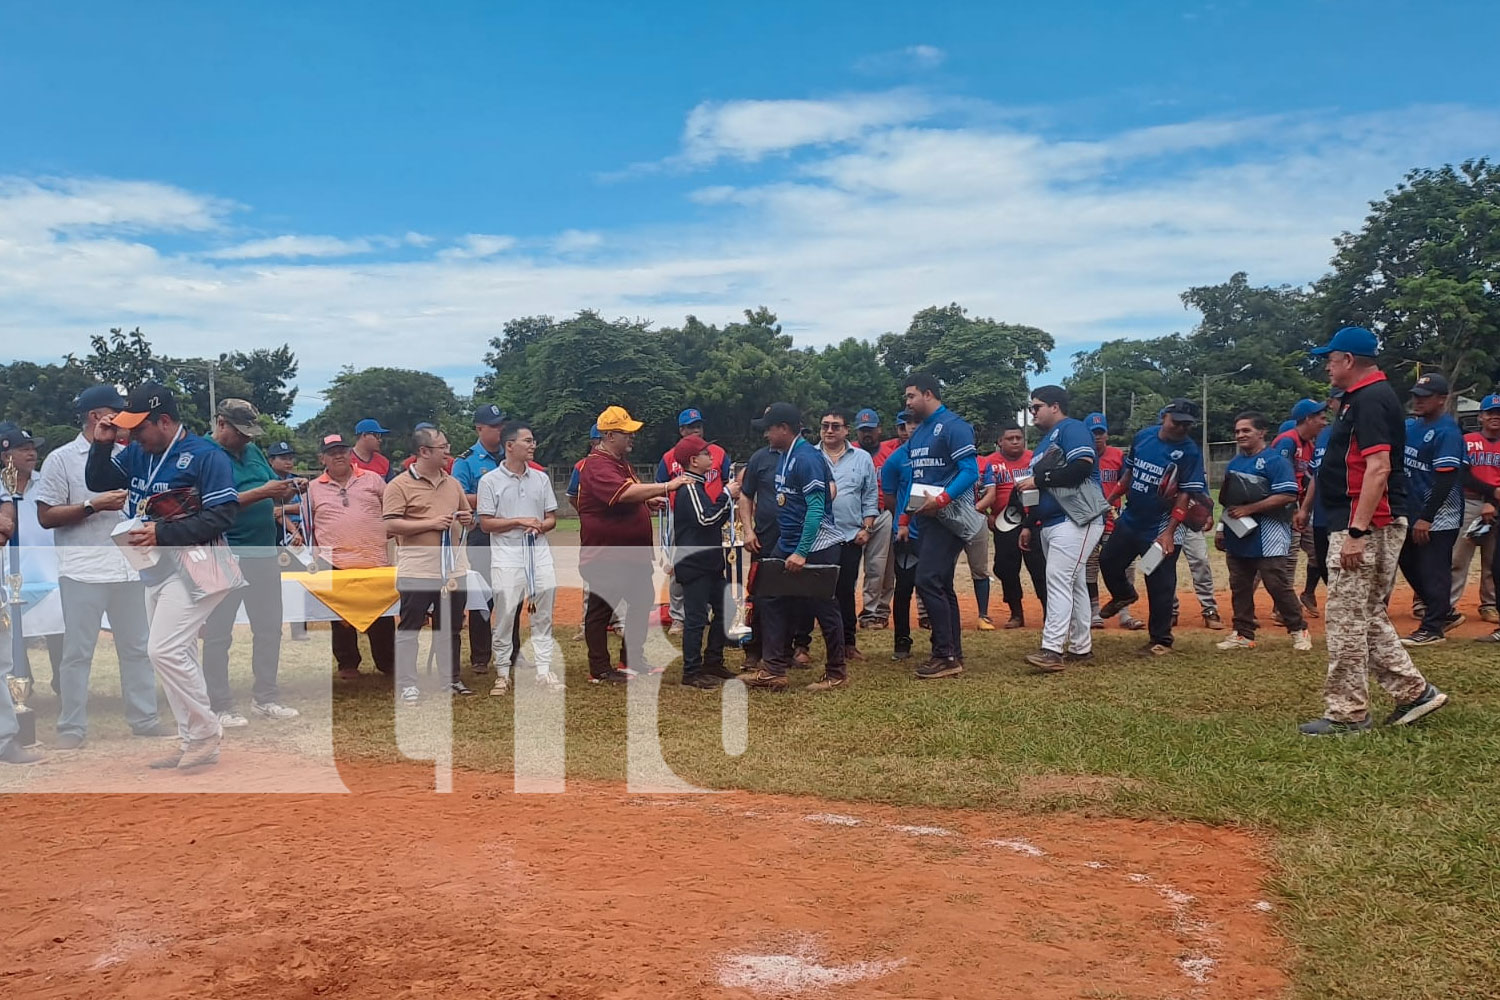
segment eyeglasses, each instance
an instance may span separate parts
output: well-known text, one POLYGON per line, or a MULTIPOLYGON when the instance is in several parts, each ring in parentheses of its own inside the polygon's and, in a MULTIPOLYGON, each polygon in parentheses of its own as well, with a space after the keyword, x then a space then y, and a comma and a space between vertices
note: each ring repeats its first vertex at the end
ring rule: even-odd
POLYGON ((1038 403, 1033 403, 1028 406, 1028 411, 1034 414, 1038 412, 1048 404, 1038 403))
POLYGON ((825 430, 833 430, 842 429, 845 425, 841 422, 821 422, 821 428, 825 430))
POLYGON ((347 493, 347 488, 340 488, 339 492, 341 499, 342 506, 346 508, 349 506, 349 499, 347 493))

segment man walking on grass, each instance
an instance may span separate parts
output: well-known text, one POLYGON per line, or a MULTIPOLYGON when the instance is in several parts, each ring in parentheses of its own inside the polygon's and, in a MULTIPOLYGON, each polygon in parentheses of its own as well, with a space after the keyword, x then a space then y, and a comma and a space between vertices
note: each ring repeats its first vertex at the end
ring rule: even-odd
POLYGON ((1446 409, 1450 386, 1442 374, 1426 374, 1419 377, 1410 391, 1414 416, 1407 420, 1404 456, 1407 496, 1408 535, 1399 557, 1400 568, 1416 594, 1421 612, 1421 625, 1401 642, 1408 646, 1434 645, 1445 641, 1445 632, 1465 621, 1450 605, 1451 569, 1453 550, 1462 526, 1463 502, 1461 482, 1465 451, 1461 430, 1446 409))
POLYGON ((1401 402, 1377 364, 1378 343, 1374 334, 1363 328, 1345 327, 1313 355, 1325 358, 1331 384, 1345 393, 1319 470, 1316 489, 1329 514, 1327 640, 1330 663, 1324 689, 1325 715, 1299 727, 1304 736, 1327 736, 1368 730, 1368 678, 1371 673, 1397 704, 1386 725, 1407 725, 1442 707, 1449 697, 1427 681, 1413 663, 1389 619, 1386 602, 1393 585, 1406 526, 1399 512, 1405 504, 1405 480, 1392 458, 1405 452, 1405 426, 1401 402))
POLYGON ((1238 452, 1228 465, 1220 493, 1223 516, 1215 535, 1215 547, 1225 552, 1232 595, 1234 634, 1216 645, 1219 650, 1254 649, 1256 625, 1254 594, 1257 577, 1263 582, 1288 632, 1293 636, 1294 651, 1311 652, 1312 644, 1293 585, 1295 564, 1285 557, 1291 552, 1293 512, 1298 505, 1298 487, 1292 463, 1278 450, 1265 447, 1265 435, 1270 425, 1263 413, 1247 412, 1236 417, 1234 431, 1238 452))

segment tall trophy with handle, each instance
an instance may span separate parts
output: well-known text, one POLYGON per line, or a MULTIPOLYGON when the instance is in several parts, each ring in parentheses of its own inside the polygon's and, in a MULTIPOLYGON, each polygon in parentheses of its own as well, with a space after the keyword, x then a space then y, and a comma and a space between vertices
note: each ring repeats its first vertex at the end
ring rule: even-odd
POLYGON ((0 472, 0 483, 17 508, 17 524, 7 544, 3 600, 0 604, 0 623, 9 629, 12 655, 12 673, 6 679, 19 728, 16 740, 22 747, 37 743, 35 714, 26 703, 32 690, 33 681, 26 669, 23 621, 24 598, 22 594, 22 581, 19 529, 19 472, 11 454, 0 472))

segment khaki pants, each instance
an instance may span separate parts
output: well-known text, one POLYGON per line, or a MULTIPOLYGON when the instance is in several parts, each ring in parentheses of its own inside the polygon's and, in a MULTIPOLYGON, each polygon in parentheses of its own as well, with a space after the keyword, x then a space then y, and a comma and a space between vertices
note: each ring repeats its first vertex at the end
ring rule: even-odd
POLYGON ((1452 565, 1451 606, 1456 609, 1467 586, 1470 566, 1476 548, 1480 552, 1481 560, 1480 595, 1479 606, 1481 610, 1495 609, 1497 596, 1492 568, 1497 532, 1500 532, 1499 522, 1477 543, 1463 534, 1479 515, 1485 501, 1466 498, 1460 533, 1454 547, 1452 565))
POLYGON ((1415 701, 1425 691, 1427 682, 1409 656, 1389 618, 1385 602, 1395 580, 1400 552, 1406 536, 1406 520, 1398 519, 1386 527, 1373 529, 1367 538, 1364 564, 1351 571, 1341 567, 1341 554, 1349 538, 1348 531, 1331 532, 1328 551, 1327 640, 1330 661, 1324 691, 1327 719, 1339 722, 1364 721, 1368 712, 1368 680, 1371 675, 1399 705, 1415 701))
POLYGON ((894 565, 891 558, 893 537, 892 516, 889 511, 881 511, 876 520, 863 554, 863 585, 860 618, 866 620, 885 620, 889 618, 894 592, 894 565))
POLYGON ((217 716, 212 710, 198 652, 199 631, 225 595, 216 594, 194 602, 179 574, 174 572, 165 581, 146 588, 147 613, 150 619, 147 653, 177 722, 180 735, 187 739, 200 740, 218 737, 222 732, 217 716))

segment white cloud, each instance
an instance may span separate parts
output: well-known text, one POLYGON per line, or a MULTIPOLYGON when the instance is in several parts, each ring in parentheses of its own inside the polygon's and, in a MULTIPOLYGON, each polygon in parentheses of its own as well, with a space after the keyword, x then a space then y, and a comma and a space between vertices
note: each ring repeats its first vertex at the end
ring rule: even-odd
POLYGON ((205 255, 213 259, 233 260, 246 260, 271 258, 340 257, 368 253, 372 248, 371 240, 362 238, 349 240, 328 236, 283 235, 276 237, 254 240, 211 251, 205 255))
POLYGON ((827 100, 749 100, 701 103, 689 113, 682 140, 682 157, 688 164, 703 165, 725 158, 753 162, 770 154, 812 145, 850 141, 877 129, 919 120, 933 112, 933 102, 915 93, 891 92, 878 94, 862 94, 827 100))
POLYGON ((854 67, 857 71, 873 75, 887 75, 908 72, 935 70, 946 61, 947 54, 943 49, 927 44, 918 44, 895 50, 865 56, 855 62, 854 67))
MULTIPOLYGON (((893 114, 800 130, 801 143, 844 139, 795 160, 771 160, 752 170, 753 182, 682 190, 695 221, 677 222, 682 205, 665 205, 662 221, 629 230, 575 230, 522 238, 473 232, 461 238, 365 237, 372 249, 356 261, 314 256, 209 257, 238 208, 220 199, 144 182, 0 180, 0 341, 11 353, 42 359, 85 347, 87 334, 115 325, 142 325, 162 352, 179 356, 291 342, 302 361, 303 396, 310 401, 342 364, 393 364, 449 371, 480 370, 487 341, 507 318, 536 313, 564 316, 586 307, 674 324, 689 312, 716 323, 733 320, 745 306, 768 305, 803 345, 902 329, 918 308, 957 300, 978 314, 1041 326, 1059 338, 1059 357, 1099 339, 1162 334, 1191 325, 1177 293, 1246 269, 1254 282, 1306 282, 1326 270, 1334 235, 1360 226, 1369 202, 1412 168, 1471 157, 1484 136, 1500 134, 1500 113, 1455 107, 1418 107, 1377 114, 1312 114, 1181 123, 1078 140, 996 122, 940 127, 893 114)), ((713 133, 747 159, 771 140, 741 127, 713 133)))

